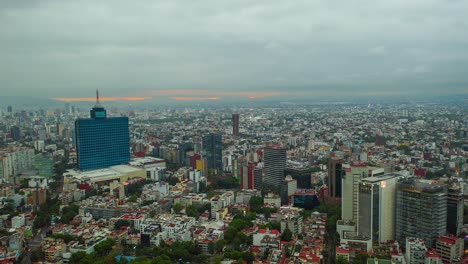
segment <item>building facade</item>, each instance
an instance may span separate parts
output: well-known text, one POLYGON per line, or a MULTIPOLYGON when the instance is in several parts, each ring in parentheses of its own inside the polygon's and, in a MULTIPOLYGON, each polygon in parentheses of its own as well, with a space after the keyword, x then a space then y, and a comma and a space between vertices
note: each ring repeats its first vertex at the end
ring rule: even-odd
POLYGON ((286 166, 286 149, 280 146, 267 146, 264 151, 264 164, 265 172, 264 185, 268 185, 270 187, 276 188, 280 188, 282 181, 284 177, 284 173, 286 166))
POLYGON ((371 239, 373 244, 382 243, 394 239, 395 225, 395 200, 397 181, 404 176, 397 174, 385 174, 385 175, 374 177, 369 177, 359 181, 358 206, 357 231, 359 235, 371 239))
POLYGON ((341 201, 342 213, 342 220, 357 220, 358 214, 358 203, 359 183, 362 179, 373 176, 379 176, 384 174, 384 169, 382 168, 369 167, 367 163, 356 163, 351 165, 350 172, 346 174, 346 176, 342 177, 342 197, 341 201))
POLYGON ((328 163, 328 194, 330 197, 337 198, 341 198, 342 194, 342 178, 345 172, 344 171, 342 165, 344 160, 335 158, 331 158, 328 163))
POLYGON ((81 170, 93 170, 128 163, 130 159, 129 130, 128 117, 108 117, 105 109, 97 102, 96 106, 91 111, 91 118, 79 119, 75 120, 75 127, 76 147, 78 168, 81 170))
POLYGON ((418 180, 411 178, 399 182, 397 186, 396 199, 396 225, 395 232, 396 240, 401 242, 410 237, 414 237, 423 239, 426 245, 430 247, 435 247, 437 238, 438 238, 446 233, 447 197, 446 190, 442 185, 434 184, 430 181, 426 180, 418 180))
POLYGON ((463 194, 459 188, 449 188, 447 195, 447 233, 458 236, 460 235, 463 224, 464 204, 463 194))
POLYGON ((202 141, 203 157, 207 162, 207 169, 212 169, 216 170, 221 171, 223 170, 222 155, 222 135, 217 133, 210 133, 212 134, 204 135, 202 141))
POLYGON ((441 256, 443 263, 453 263, 457 261, 461 261, 461 257, 463 256, 464 252, 464 239, 451 235, 446 235, 438 238, 436 244, 436 252, 441 256))
POLYGON ((239 136, 239 114, 235 114, 237 113, 233 114, 232 113, 232 118, 233 134, 235 136, 239 136))

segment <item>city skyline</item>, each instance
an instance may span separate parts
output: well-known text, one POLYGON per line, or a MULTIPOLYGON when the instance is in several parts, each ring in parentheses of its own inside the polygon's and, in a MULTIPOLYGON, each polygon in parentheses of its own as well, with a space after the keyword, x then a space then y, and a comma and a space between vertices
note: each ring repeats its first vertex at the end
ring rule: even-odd
POLYGON ((0 83, 3 96, 36 96, 59 99, 63 101, 87 101, 87 96, 98 87, 111 100, 132 100, 166 99, 173 101, 212 101, 230 99, 318 98, 332 96, 466 95, 468 83, 468 55, 465 49, 468 39, 464 33, 468 27, 463 17, 468 3, 461 1, 418 1, 410 3, 399 1, 388 1, 381 3, 363 1, 358 4, 307 1, 290 3, 271 1, 226 3, 215 1, 188 3, 179 1, 163 2, 144 1, 139 3, 82 1, 65 3, 52 1, 3 1, 0 5, 0 18, 4 26, 0 28, 0 48, 2 76, 0 83))

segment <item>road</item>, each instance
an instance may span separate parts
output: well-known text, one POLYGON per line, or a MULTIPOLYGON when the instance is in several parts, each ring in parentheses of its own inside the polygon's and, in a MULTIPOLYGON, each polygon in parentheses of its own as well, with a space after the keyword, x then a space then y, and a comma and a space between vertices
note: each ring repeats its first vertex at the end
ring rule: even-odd
POLYGON ((46 234, 48 230, 48 228, 41 228, 32 239, 28 243, 27 241, 28 246, 24 255, 22 259, 21 264, 30 264, 32 263, 31 258, 31 252, 39 248, 41 243, 46 236, 46 234))

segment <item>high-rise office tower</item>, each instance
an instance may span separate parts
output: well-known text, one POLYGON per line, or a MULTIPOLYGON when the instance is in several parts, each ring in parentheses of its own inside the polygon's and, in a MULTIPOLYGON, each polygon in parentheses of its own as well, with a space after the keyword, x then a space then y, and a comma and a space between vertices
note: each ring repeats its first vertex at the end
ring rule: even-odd
POLYGON ((21 129, 17 126, 12 126, 10 130, 11 136, 11 138, 15 141, 19 141, 21 137, 20 130, 21 129))
POLYGON ((245 166, 243 166, 242 165, 240 174, 241 176, 240 188, 243 189, 255 189, 254 186, 254 172, 257 167, 257 162, 247 162, 249 163, 245 166))
POLYGON ((337 198, 341 198, 342 194, 342 189, 341 185, 342 183, 342 178, 345 172, 342 167, 343 160, 341 159, 332 157, 329 161, 328 166, 328 194, 330 197, 337 198))
POLYGON ((293 179, 290 175, 288 175, 283 179, 282 183, 280 196, 281 194, 281 204, 284 205, 289 205, 293 203, 293 198, 295 193, 297 189, 297 180, 293 179))
POLYGON ((341 200, 342 214, 342 220, 357 220, 358 212, 358 205, 359 181, 365 178, 372 176, 378 176, 384 174, 384 168, 369 167, 367 163, 352 163, 351 166, 351 171, 347 173, 345 177, 342 178, 342 196, 341 200))
POLYGON ((286 168, 286 149, 280 146, 269 146, 264 149, 264 166, 265 172, 264 185, 268 185, 269 187, 280 188, 281 184, 284 177, 284 172, 286 168))
POLYGON ((396 223, 395 232, 396 240, 402 242, 408 237, 415 237, 423 239, 426 245, 435 248, 437 238, 446 233, 447 217, 447 197, 446 190, 443 185, 434 184, 430 181, 426 180, 418 180, 411 178, 398 183, 397 187, 396 204, 396 223))
POLYGON ((357 228, 358 234, 371 239, 373 244, 383 243, 390 240, 394 240, 395 224, 395 203, 396 189, 398 180, 404 177, 403 175, 394 173, 373 177, 368 177, 359 181, 358 202, 358 208, 357 228))
POLYGON ((297 167, 289 167, 285 169, 285 175, 290 175, 293 179, 297 180, 297 188, 302 189, 308 189, 312 188, 312 179, 311 174, 312 176, 312 170, 311 168, 297 167))
POLYGON ((12 106, 7 106, 7 111, 8 113, 12 113, 12 106))
POLYGON ((187 163, 187 152, 193 150, 193 143, 189 142, 185 142, 180 144, 179 143, 177 157, 178 158, 177 162, 182 165, 185 166, 187 163))
POLYGON ((128 163, 130 159, 129 134, 128 117, 107 117, 107 111, 100 105, 98 92, 96 92, 96 105, 90 112, 91 118, 80 118, 75 121, 75 134, 78 168, 81 170, 90 170, 103 168, 115 165, 128 163))
POLYGON ((253 172, 254 176, 254 189, 258 190, 262 190, 263 188, 263 169, 259 168, 255 168, 253 172))
POLYGON ((461 192, 460 188, 449 188, 447 195, 447 233, 457 236, 459 236, 461 232, 461 229, 463 225, 464 205, 463 193, 461 192))
POLYGON ((202 141, 203 157, 207 162, 207 169, 212 169, 216 170, 221 171, 223 170, 222 155, 222 135, 217 133, 212 133, 207 135, 203 136, 202 141))
POLYGON ((239 134, 239 114, 232 114, 232 118, 233 134, 234 136, 238 136, 239 134))

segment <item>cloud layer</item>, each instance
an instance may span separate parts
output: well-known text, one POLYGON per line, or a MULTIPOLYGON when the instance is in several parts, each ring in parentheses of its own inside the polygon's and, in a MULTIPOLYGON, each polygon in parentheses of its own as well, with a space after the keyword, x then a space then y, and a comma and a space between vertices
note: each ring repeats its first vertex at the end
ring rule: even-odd
POLYGON ((320 1, 300 0, 296 1, 246 0, 233 1, 215 0, 192 1, 162 0, 123 1, 115 0, 102 1, 84 0, 71 1, 33 0, 29 1, 1 0, 0 6, 0 88, 2 95, 29 95, 53 97, 89 97, 98 87, 104 95, 115 97, 152 97, 156 96, 205 98, 237 96, 252 98, 286 95, 290 97, 383 94, 467 93, 468 87, 468 22, 466 16, 468 1, 457 0, 371 1, 320 1))

